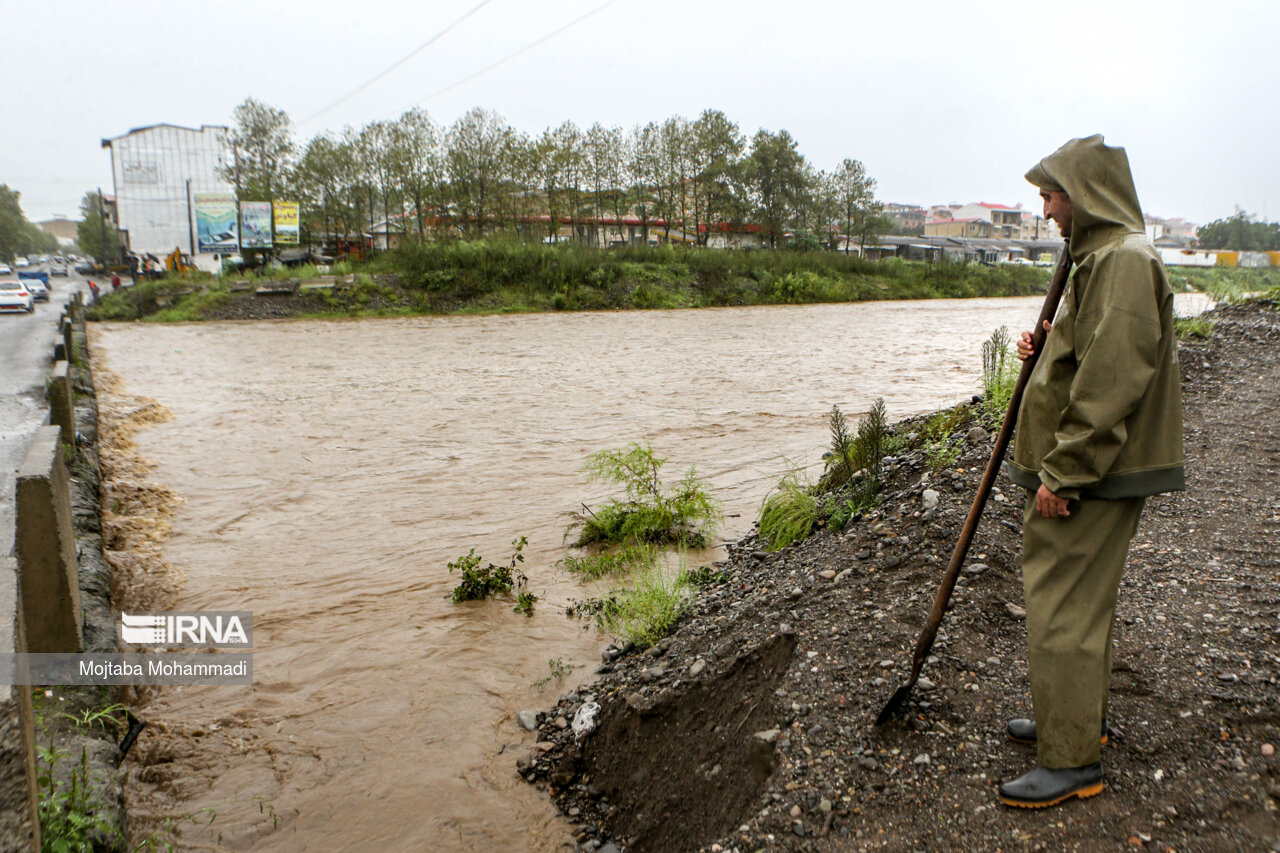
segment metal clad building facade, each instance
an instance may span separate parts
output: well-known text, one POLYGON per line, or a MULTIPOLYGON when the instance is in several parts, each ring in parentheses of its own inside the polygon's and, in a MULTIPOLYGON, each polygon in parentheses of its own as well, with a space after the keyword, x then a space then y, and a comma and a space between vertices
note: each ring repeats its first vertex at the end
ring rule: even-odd
POLYGON ((177 248, 192 255, 198 266, 213 272, 217 267, 212 255, 196 255, 192 243, 193 217, 192 196, 197 193, 233 193, 235 188, 218 175, 217 169, 230 163, 228 129, 223 126, 203 126, 197 129, 162 124, 136 129, 116 138, 102 140, 102 147, 110 149, 119 226, 127 235, 127 247, 134 253, 149 253, 162 258, 177 248))

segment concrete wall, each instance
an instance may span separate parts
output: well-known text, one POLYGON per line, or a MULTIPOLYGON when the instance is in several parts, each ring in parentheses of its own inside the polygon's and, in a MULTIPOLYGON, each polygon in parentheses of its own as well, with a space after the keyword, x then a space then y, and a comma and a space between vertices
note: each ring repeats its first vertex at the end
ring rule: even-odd
MULTIPOLYGON (((31 690, 26 686, 0 685, 0 850, 40 850, 39 831, 36 807, 37 774, 35 760, 31 690)), ((11 556, 0 556, 0 655, 26 652, 17 581, 17 563, 11 556)))
POLYGON ((82 648, 79 578, 75 538, 72 529, 68 478, 58 426, 49 425, 38 430, 18 471, 16 490, 16 552, 19 569, 18 586, 22 613, 32 616, 26 625, 27 644, 31 653, 79 652, 82 648))
POLYGON ((60 427, 60 442, 75 447, 75 419, 72 389, 67 360, 60 360, 55 362, 49 387, 50 423, 60 427))

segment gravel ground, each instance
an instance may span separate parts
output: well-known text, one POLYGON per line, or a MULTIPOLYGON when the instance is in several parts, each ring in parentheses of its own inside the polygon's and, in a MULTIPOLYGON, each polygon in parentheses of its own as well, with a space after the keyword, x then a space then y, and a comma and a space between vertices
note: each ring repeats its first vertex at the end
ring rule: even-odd
POLYGON ((1189 491, 1149 501, 1121 586, 1110 719, 1119 735, 1102 751, 1108 789, 1101 796, 1040 811, 1008 810, 996 801, 995 785, 1030 769, 1036 752, 1004 738, 1005 719, 1030 715, 1021 583, 1018 569, 1022 491, 1002 476, 979 529, 943 628, 905 715, 881 728, 872 725, 881 707, 908 675, 910 655, 988 456, 992 440, 975 435, 954 469, 931 473, 918 456, 906 455, 893 465, 881 506, 837 535, 824 530, 780 552, 766 554, 751 537, 740 542, 671 634, 653 649, 609 648, 596 680, 537 718, 536 745, 516 763, 522 776, 547 788, 562 810, 579 825, 582 850, 709 850, 1280 850, 1280 763, 1271 744, 1279 744, 1280 502, 1274 487, 1280 468, 1280 311, 1257 303, 1218 309, 1212 341, 1182 346, 1189 491), (599 702, 597 726, 578 743, 569 725, 581 704, 599 702))

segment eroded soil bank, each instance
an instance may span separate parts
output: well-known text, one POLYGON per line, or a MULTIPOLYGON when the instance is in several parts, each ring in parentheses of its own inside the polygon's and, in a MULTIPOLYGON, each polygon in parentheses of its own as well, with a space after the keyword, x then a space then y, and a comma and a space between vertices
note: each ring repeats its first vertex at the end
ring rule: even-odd
POLYGON ((910 654, 990 450, 990 440, 970 441, 955 468, 931 473, 918 454, 896 460, 880 507, 838 534, 824 531, 778 553, 765 554, 751 537, 741 541, 673 633, 652 650, 607 650, 597 678, 541 716, 536 746, 517 762, 521 774, 547 788, 565 814, 579 824, 583 849, 1020 850, 1280 850, 1280 760, 1271 746, 1280 742, 1280 655, 1280 497, 1275 488, 1280 467, 1280 314, 1271 303, 1219 308, 1212 340, 1181 347, 1189 490, 1149 501, 1121 584, 1110 720, 1120 734, 1103 752, 1108 789, 1102 796, 1044 811, 1010 810, 997 805, 995 785, 1032 767, 1035 749, 1007 741, 1003 722, 1030 713, 1019 571, 1021 490, 1000 477, 931 658, 906 714, 880 729, 872 726, 877 713, 908 673, 910 654), (584 701, 601 703, 598 727, 578 744, 565 724, 584 701), (941 494, 936 510, 922 507, 925 488, 941 494))

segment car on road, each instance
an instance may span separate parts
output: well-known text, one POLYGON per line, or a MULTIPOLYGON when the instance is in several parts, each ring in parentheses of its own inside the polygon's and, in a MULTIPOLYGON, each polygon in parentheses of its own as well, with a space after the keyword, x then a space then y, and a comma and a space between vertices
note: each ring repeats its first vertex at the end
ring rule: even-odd
POLYGON ((30 266, 30 261, 26 257, 20 256, 15 258, 14 265, 15 268, 26 268, 30 266))
POLYGON ((47 264, 50 276, 68 276, 68 271, 67 264, 61 259, 49 260, 47 264))
POLYGON ((0 263, 0 275, 12 275, 14 271, 11 267, 5 264, 0 263))
POLYGON ((39 279, 24 279, 20 281, 26 287, 30 294, 33 302, 48 302, 50 297, 48 289, 44 282, 39 279))
POLYGON ((35 310, 32 295, 24 282, 9 279, 0 281, 0 312, 19 312, 30 313, 35 310))

